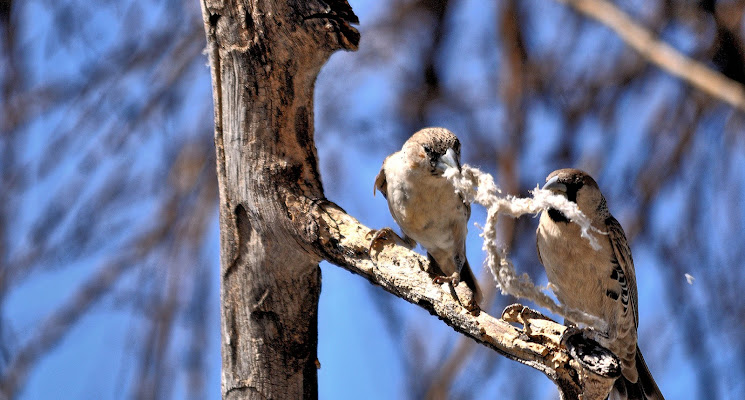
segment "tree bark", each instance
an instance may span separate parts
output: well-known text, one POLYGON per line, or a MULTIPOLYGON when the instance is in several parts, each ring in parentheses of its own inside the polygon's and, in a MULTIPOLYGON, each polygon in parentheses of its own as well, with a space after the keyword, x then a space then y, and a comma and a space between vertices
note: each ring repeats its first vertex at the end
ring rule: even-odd
POLYGON ((346 1, 295 0, 283 1, 257 0, 201 0, 211 66, 215 115, 215 140, 220 203, 221 273, 222 398, 317 399, 317 308, 321 282, 318 254, 312 248, 316 224, 309 211, 323 196, 313 136, 313 89, 317 73, 333 51, 340 49, 356 49, 360 34, 348 24, 357 20, 346 1))
POLYGON ((620 371, 618 360, 608 351, 573 334, 566 340, 568 329, 531 310, 517 305, 509 307, 500 320, 483 312, 476 316, 461 306, 447 285, 436 285, 423 268, 426 259, 398 243, 385 243, 369 252, 371 230, 324 198, 313 135, 313 88, 317 73, 333 51, 340 49, 356 50, 360 34, 348 24, 358 20, 345 0, 201 0, 212 75, 220 210, 221 270, 222 397, 226 399, 251 398, 286 399, 317 398, 317 308, 321 282, 319 260, 326 259, 364 277, 388 291, 429 311, 459 332, 508 357, 542 371, 556 383, 563 399, 603 399, 620 371))

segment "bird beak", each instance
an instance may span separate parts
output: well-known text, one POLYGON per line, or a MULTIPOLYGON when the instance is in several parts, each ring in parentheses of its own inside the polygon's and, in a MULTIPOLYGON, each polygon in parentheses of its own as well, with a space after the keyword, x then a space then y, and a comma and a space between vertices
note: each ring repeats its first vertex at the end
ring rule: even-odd
POLYGON ((450 167, 460 169, 459 163, 457 162, 455 153, 452 148, 449 148, 444 155, 440 157, 437 163, 437 168, 443 171, 450 167))
POLYGON ((566 185, 558 182, 558 176, 554 176, 554 177, 547 181, 545 185, 541 188, 544 190, 549 190, 554 192, 558 194, 566 195, 567 189, 566 185))

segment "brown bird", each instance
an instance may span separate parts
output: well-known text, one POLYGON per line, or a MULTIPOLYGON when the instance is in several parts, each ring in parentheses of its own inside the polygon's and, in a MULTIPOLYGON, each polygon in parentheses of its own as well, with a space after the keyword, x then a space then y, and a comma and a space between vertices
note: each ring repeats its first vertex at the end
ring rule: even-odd
MULTIPOLYGON (((446 168, 453 167, 460 169, 460 142, 452 132, 443 128, 426 128, 417 132, 405 142, 402 149, 386 158, 375 181, 375 189, 379 190, 387 200, 391 214, 404 233, 404 240, 413 246, 415 241, 426 249, 430 265, 429 273, 434 274, 436 283, 451 282, 455 288, 462 279, 471 290, 473 299, 460 302, 470 310, 476 310, 482 295, 466 257, 466 245, 467 225, 471 211, 470 206, 443 175, 446 168)), ((372 243, 379 237, 391 231, 389 227, 377 232, 372 243)))
POLYGON ((637 343, 638 311, 638 300, 634 265, 627 239, 621 226, 608 209, 606 201, 594 179, 584 172, 576 169, 563 169, 552 172, 543 188, 565 197, 576 204, 583 214, 591 220, 592 226, 608 235, 597 235, 602 249, 594 250, 586 238, 582 238, 579 225, 570 222, 561 211, 550 209, 542 213, 537 231, 537 246, 539 258, 545 268, 551 287, 559 301, 565 305, 601 318, 607 323, 608 332, 600 332, 599 342, 619 357, 621 362, 622 374, 614 384, 609 399, 664 399, 645 362, 637 343))

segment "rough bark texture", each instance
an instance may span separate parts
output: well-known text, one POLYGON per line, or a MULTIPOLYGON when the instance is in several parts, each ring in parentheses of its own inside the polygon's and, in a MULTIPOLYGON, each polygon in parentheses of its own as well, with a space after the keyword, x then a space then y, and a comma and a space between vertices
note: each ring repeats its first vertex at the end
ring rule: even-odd
POLYGON ((317 308, 321 282, 318 256, 309 244, 314 241, 316 225, 308 210, 323 197, 313 137, 313 88, 317 73, 333 51, 342 48, 355 49, 360 35, 345 22, 357 20, 345 1, 292 0, 288 1, 249 0, 203 0, 202 7, 211 65, 215 111, 215 139, 220 200, 221 264, 222 398, 258 398, 293 399, 317 397, 316 351, 317 337, 317 308))
POLYGON ((215 139, 220 199, 222 371, 222 398, 317 399, 317 307, 321 282, 318 262, 324 258, 364 277, 392 293, 422 307, 462 333, 508 357, 542 371, 558 385, 563 399, 603 399, 619 372, 618 361, 611 353, 576 336, 563 343, 567 328, 519 305, 508 308, 501 320, 483 312, 474 316, 459 304, 447 284, 438 286, 422 268, 427 259, 400 244, 384 243, 368 254, 370 230, 323 196, 313 136, 313 86, 319 69, 335 49, 355 49, 360 35, 348 24, 357 20, 345 0, 201 0, 212 73, 215 114, 215 139), (583 352, 571 347, 578 342, 583 352), (521 330, 510 323, 523 324, 521 330))

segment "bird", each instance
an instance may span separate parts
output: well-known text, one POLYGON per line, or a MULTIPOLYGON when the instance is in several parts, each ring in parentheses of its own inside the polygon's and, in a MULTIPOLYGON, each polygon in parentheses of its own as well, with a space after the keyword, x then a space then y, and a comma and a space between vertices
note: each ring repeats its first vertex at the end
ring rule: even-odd
MULTIPOLYGON (((419 130, 405 142, 401 150, 390 155, 385 159, 375 180, 374 191, 380 191, 387 201, 391 215, 401 229, 404 235, 402 239, 412 247, 418 242, 426 251, 429 262, 429 271, 436 283, 450 282, 454 289, 462 280, 471 291, 471 299, 459 300, 469 311, 477 310, 482 294, 466 256, 467 225, 471 211, 470 205, 443 174, 447 168, 452 167, 461 170, 460 157, 460 142, 454 133, 444 128, 432 127, 419 130)), ((391 228, 384 228, 376 232, 371 243, 371 248, 378 238, 392 232, 391 228)))
MULTIPOLYGON (((577 169, 568 168, 554 171, 548 175, 543 189, 565 197, 576 204, 581 212, 590 219, 593 227, 604 234, 597 237, 600 241, 600 250, 594 250, 589 241, 581 237, 581 227, 569 221, 565 214, 554 208, 542 211, 536 237, 538 256, 546 271, 550 287, 560 302, 567 306, 601 318, 607 325, 607 331, 598 333, 598 341, 619 357, 621 364, 621 375, 614 383, 609 399, 664 399, 645 362, 637 342, 638 314, 638 298, 634 265, 630 248, 622 227, 609 211, 606 200, 595 180, 587 173, 577 169)), ((565 321, 565 325, 576 325, 571 321, 565 321)))

